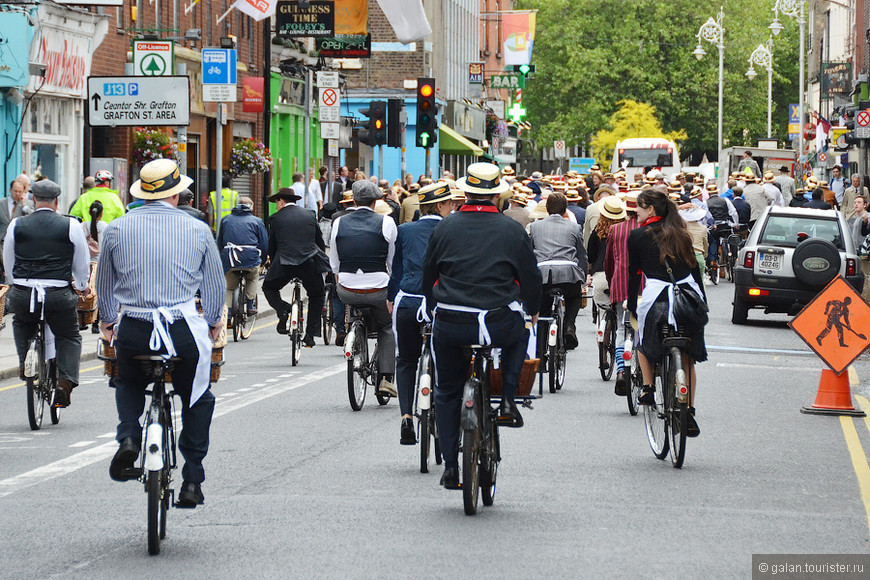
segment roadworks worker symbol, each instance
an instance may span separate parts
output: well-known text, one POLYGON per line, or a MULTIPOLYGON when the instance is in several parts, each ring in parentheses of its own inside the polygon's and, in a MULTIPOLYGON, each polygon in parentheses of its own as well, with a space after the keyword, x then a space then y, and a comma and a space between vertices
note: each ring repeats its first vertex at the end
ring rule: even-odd
POLYGON ((843 277, 839 276, 829 283, 789 324, 792 328, 822 359, 835 373, 840 374, 870 345, 870 341, 862 330, 866 332, 870 327, 870 307, 843 277))

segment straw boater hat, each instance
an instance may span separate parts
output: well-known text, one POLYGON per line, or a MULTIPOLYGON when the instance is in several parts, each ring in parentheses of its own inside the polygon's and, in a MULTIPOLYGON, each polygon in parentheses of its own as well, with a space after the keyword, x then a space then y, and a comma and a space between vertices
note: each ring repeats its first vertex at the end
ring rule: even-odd
POLYGON ((157 159, 144 165, 140 172, 140 179, 133 183, 130 189, 130 194, 137 198, 147 200, 156 200, 169 198, 186 189, 193 183, 193 179, 181 174, 177 164, 170 159, 157 159))
POLYGON ((640 190, 632 189, 626 195, 624 202, 626 211, 635 212, 637 211, 637 200, 640 190))
POLYGON ((422 205, 431 204, 452 199, 450 184, 444 181, 440 181, 422 188, 421 188, 417 194, 419 198, 419 204, 422 205))
POLYGON ((412 194, 418 192, 421 186, 417 183, 411 183, 413 184, 409 185, 408 191, 412 194))
POLYGON ((691 191, 690 195, 690 199, 693 199, 701 197, 703 190, 700 186, 695 186, 691 191))
POLYGON ((582 199, 580 195, 578 190, 574 189, 568 189, 566 192, 566 200, 569 202, 575 201, 579 201, 582 199))
POLYGON ((600 216, 608 218, 615 221, 621 220, 626 218, 626 211, 623 202, 618 197, 610 196, 603 200, 600 210, 600 216))
POLYGON ((773 172, 766 172, 763 177, 763 182, 766 183, 773 183, 775 180, 775 176, 773 172))
POLYGON ((381 215, 388 215, 392 213, 392 209, 383 199, 379 199, 375 201, 374 212, 381 215))
POLYGON ((520 193, 515 193, 509 198, 511 202, 517 203, 525 207, 528 203, 528 200, 524 194, 520 193))
POLYGON ((343 197, 339 202, 339 203, 343 204, 352 203, 353 201, 353 193, 352 189, 348 189, 342 193, 343 197))
POLYGON ((710 195, 715 195, 719 194, 719 190, 716 183, 714 182, 710 182, 712 183, 707 184, 706 189, 707 194, 710 195))
POLYGON ((508 165, 501 169, 501 172, 503 176, 511 176, 515 175, 515 171, 512 167, 508 165))
POLYGON ((829 186, 829 182, 824 180, 818 183, 818 187, 825 189, 827 189, 829 186))
POLYGON ((668 192, 682 192, 683 188, 682 184, 677 180, 671 180, 667 186, 668 192))
POLYGON ((467 197, 464 191, 460 189, 451 189, 451 200, 464 202, 467 201, 467 197))
POLYGON ((743 173, 742 178, 747 182, 754 182, 758 181, 758 179, 748 167, 743 173))
POLYGON ((293 202, 300 200, 301 196, 297 195, 293 189, 289 188, 282 188, 278 190, 279 191, 268 198, 269 202, 276 202, 280 199, 293 202))
POLYGON ((500 172, 498 166, 490 163, 482 162, 470 164, 466 171, 466 176, 459 179, 456 183, 457 187, 467 193, 487 195, 494 195, 506 192, 511 187, 507 181, 500 179, 500 172))

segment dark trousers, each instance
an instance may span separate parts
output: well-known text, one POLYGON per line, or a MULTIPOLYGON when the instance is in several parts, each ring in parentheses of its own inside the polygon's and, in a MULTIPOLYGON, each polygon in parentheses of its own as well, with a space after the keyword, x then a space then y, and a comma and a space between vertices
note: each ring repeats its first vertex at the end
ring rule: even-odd
POLYGON ((279 316, 286 316, 292 306, 281 298, 280 291, 294 278, 300 279, 308 297, 308 307, 306 315, 306 334, 310 336, 321 336, 321 317, 325 296, 325 287, 322 274, 317 269, 311 259, 299 265, 293 266, 275 263, 270 267, 263 284, 264 296, 279 316))
MULTIPOLYGON (((201 483, 205 478, 202 462, 208 452, 210 427, 216 399, 209 388, 190 408, 191 389, 199 354, 192 335, 185 321, 181 319, 172 324, 169 329, 174 346, 182 361, 175 363, 172 372, 173 386, 182 403, 181 415, 183 428, 177 444, 185 460, 182 475, 185 482, 201 483)), ((148 383, 148 376, 142 371, 142 363, 133 359, 133 355, 150 354, 149 341, 153 326, 151 322, 125 317, 117 326, 115 342, 118 370, 118 375, 110 381, 115 390, 119 422, 116 438, 119 442, 130 437, 141 446, 142 428, 139 421, 145 406, 145 389, 148 383)), ((160 352, 165 353, 166 349, 162 348, 160 352)))
POLYGON ((350 306, 366 306, 371 307, 371 317, 378 335, 378 363, 380 374, 394 376, 396 363, 395 346, 395 340, 392 327, 392 318, 386 306, 387 294, 386 287, 375 292, 369 293, 357 293, 346 289, 339 284, 337 288, 337 292, 344 303, 350 306))
MULTIPOLYGON (((458 467, 459 437, 461 403, 463 387, 469 375, 470 352, 466 346, 479 343, 479 329, 476 315, 441 310, 437 314, 433 327, 432 341, 436 368, 436 384, 434 390, 435 413, 445 467, 458 467)), ((515 394, 524 361, 528 338, 523 319, 519 314, 505 307, 486 316, 486 322, 493 346, 502 347, 500 365, 502 372, 504 397, 512 398, 515 394)))
POLYGON ((333 325, 337 333, 338 332, 346 332, 345 317, 345 305, 338 296, 334 274, 330 272, 326 276, 326 282, 332 284, 331 300, 333 311, 333 325))
POLYGON ((540 311, 540 316, 549 317, 552 313, 552 309, 553 299, 549 292, 556 289, 560 290, 565 300, 565 320, 567 329, 572 333, 575 333, 575 325, 576 317, 581 307, 583 287, 583 282, 580 281, 572 283, 543 284, 542 301, 540 311))
POLYGON ((403 297, 400 303, 400 307, 395 311, 396 321, 395 329, 396 333, 397 354, 396 361, 396 381, 401 415, 409 415, 413 413, 414 391, 416 387, 416 372, 422 351, 423 339, 421 332, 422 324, 417 321, 417 312, 421 304, 422 300, 418 298, 403 297))
MULTIPOLYGON (((58 379, 64 379, 78 385, 81 354, 81 339, 76 311, 77 296, 70 286, 65 288, 47 288, 45 292, 45 320, 55 337, 57 372, 58 379)), ((39 318, 38 312, 30 313, 30 307, 32 288, 26 287, 14 286, 9 293, 8 300, 9 311, 14 314, 13 333, 20 365, 24 364, 29 342, 36 335, 39 318)))

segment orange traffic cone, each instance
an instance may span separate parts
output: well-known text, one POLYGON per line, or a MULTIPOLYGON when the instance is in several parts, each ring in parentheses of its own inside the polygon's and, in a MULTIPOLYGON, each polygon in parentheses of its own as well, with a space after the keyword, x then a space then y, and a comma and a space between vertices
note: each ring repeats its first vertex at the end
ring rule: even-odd
POLYGON ((810 407, 802 407, 800 412, 810 414, 841 415, 857 416, 862 417, 866 415, 863 411, 855 409, 851 401, 850 383, 847 370, 838 375, 829 369, 823 369, 817 394, 814 404, 810 407))

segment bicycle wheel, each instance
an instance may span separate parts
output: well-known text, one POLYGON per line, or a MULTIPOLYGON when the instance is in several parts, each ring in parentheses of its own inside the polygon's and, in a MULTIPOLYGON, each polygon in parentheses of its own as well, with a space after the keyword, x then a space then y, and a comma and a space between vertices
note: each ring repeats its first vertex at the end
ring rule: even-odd
POLYGON ((420 473, 428 473, 428 465, 432 440, 435 434, 434 425, 434 413, 431 408, 432 401, 431 382, 432 375, 430 366, 431 356, 426 348, 420 358, 418 368, 416 385, 417 389, 416 394, 419 403, 420 397, 425 397, 428 401, 428 408, 420 410, 418 414, 419 437, 420 445, 420 473))
POLYGON ((627 398, 628 409, 631 416, 637 415, 639 405, 638 401, 641 395, 643 382, 642 376, 639 363, 636 354, 633 353, 631 361, 629 381, 629 390, 627 398))
POLYGON ((241 341, 241 326, 240 322, 241 316, 241 309, 243 306, 242 300, 240 299, 243 294, 240 288, 236 288, 233 292, 232 301, 233 307, 233 311, 231 319, 233 340, 235 342, 241 341))
POLYGON ((479 454, 480 436, 479 427, 474 429, 463 429, 462 438, 463 472, 461 488, 463 492, 464 510, 466 515, 476 515, 478 502, 480 486, 479 454))
POLYGON ((351 357, 347 360, 347 376, 348 392, 351 408, 355 411, 362 410, 366 395, 366 376, 368 360, 367 353, 367 340, 364 326, 361 322, 357 321, 352 324, 348 338, 353 340, 351 357))
POLYGON ((668 455, 669 447, 666 419, 667 413, 665 405, 665 399, 663 393, 664 385, 658 372, 656 378, 655 405, 642 405, 645 424, 649 445, 656 458, 663 459, 668 455))
POLYGON ((676 397, 677 389, 677 374, 683 374, 681 353, 674 348, 669 355, 670 360, 666 379, 665 396, 666 407, 668 411, 667 420, 669 426, 670 452, 672 463, 675 468, 681 468, 684 462, 687 427, 688 423, 688 404, 679 402, 676 397))
POLYGON ((329 345, 332 339, 333 327, 333 309, 331 295, 332 297, 332 290, 328 289, 325 295, 324 307, 322 313, 322 335, 324 344, 329 345))
POLYGON ((27 356, 35 358, 37 369, 36 377, 27 379, 26 384, 28 417, 31 430, 39 430, 42 424, 45 398, 44 384, 45 380, 44 376, 45 372, 43 366, 41 343, 37 337, 30 341, 27 356))
POLYGON ((602 380, 609 381, 612 376, 615 365, 615 350, 616 330, 615 326, 614 315, 611 310, 604 314, 606 320, 603 340, 598 344, 599 348, 599 369, 602 380))
MULTIPOLYGON (((258 314, 248 314, 246 310, 243 314, 238 315, 238 323, 240 327, 240 333, 241 339, 247 340, 253 333, 258 314)), ((258 298, 255 296, 254 303, 255 309, 258 309, 258 298)))
POLYGON ((491 417, 487 425, 489 433, 487 449, 485 454, 482 458, 482 463, 480 479, 482 502, 484 506, 492 506, 494 501, 496 486, 497 472, 500 459, 500 444, 499 440, 498 429, 491 417))
POLYGON ((148 550, 149 554, 154 555, 159 554, 161 537, 160 531, 162 525, 165 532, 165 525, 164 521, 165 517, 164 505, 162 495, 162 479, 163 475, 162 470, 146 471, 145 480, 146 490, 148 498, 147 502, 148 508, 148 550))
POLYGON ((547 370, 549 378, 549 393, 556 393, 557 387, 557 376, 559 363, 558 362, 558 346, 555 345, 548 347, 547 364, 547 370))
POLYGON ((59 423, 60 418, 61 408, 54 405, 56 393, 57 379, 57 372, 56 359, 49 362, 48 382, 47 401, 50 413, 51 423, 55 425, 59 423))
POLYGON ((431 436, 432 436, 431 428, 430 409, 420 410, 419 421, 420 461, 420 473, 428 473, 428 466, 430 451, 431 436))
POLYGON ((708 274, 712 284, 714 285, 718 285, 719 279, 719 269, 717 268, 708 267, 708 274))

